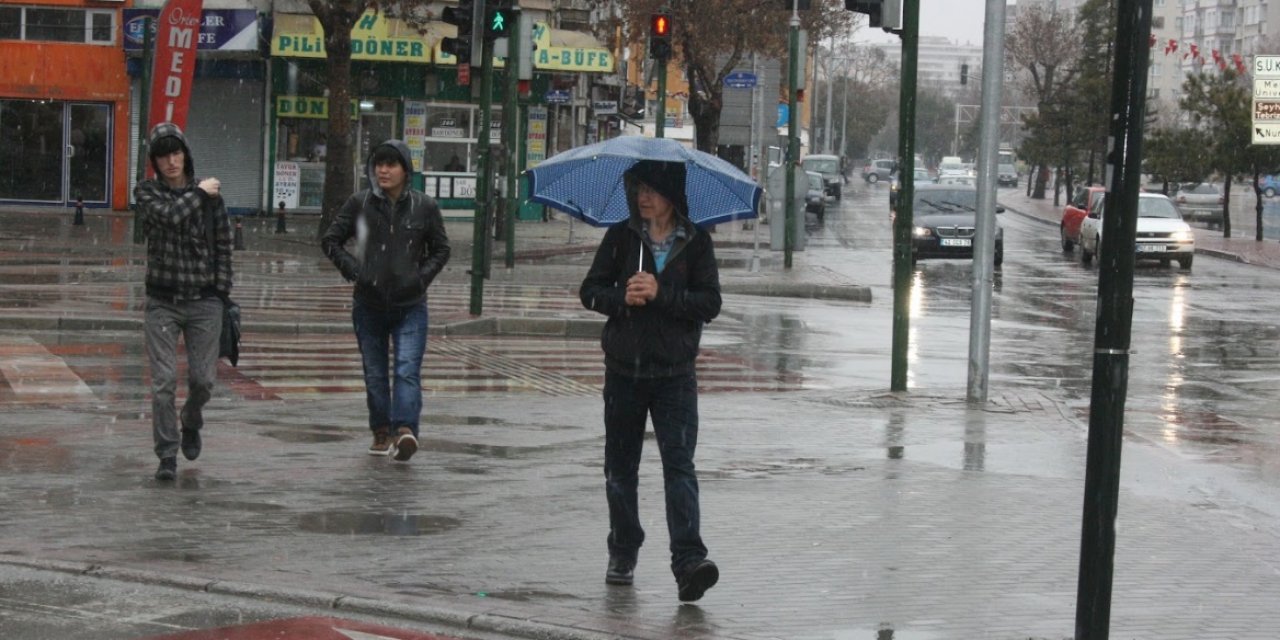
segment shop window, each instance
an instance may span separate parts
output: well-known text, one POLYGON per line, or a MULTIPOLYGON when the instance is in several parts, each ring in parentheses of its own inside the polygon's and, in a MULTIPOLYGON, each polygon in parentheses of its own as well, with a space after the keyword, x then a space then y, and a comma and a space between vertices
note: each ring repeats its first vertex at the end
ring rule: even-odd
POLYGON ((103 12, 89 12, 88 17, 90 24, 90 40, 93 43, 110 44, 114 41, 113 17, 113 13, 103 12))
POLYGON ((26 40, 65 42, 85 42, 86 38, 85 29, 85 16, 84 11, 69 9, 35 8, 26 8, 25 28, 26 40))
POLYGON ((0 7, 0 39, 14 39, 32 41, 83 43, 110 45, 114 43, 115 33, 115 11, 69 8, 29 7, 0 7))
POLYGON ((22 9, 14 7, 0 7, 0 39, 21 39, 21 25, 22 9))

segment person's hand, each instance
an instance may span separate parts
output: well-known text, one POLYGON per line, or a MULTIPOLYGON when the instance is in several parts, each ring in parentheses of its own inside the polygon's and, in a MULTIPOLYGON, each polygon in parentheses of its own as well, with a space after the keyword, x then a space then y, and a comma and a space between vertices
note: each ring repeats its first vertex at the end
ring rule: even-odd
POLYGON ((210 196, 218 196, 220 189, 220 181, 215 178, 205 178, 198 185, 198 187, 210 196))
POLYGON ((625 299, 626 304, 633 306, 643 306, 656 297, 659 289, 657 280, 651 273, 641 271, 630 277, 627 283, 625 299))

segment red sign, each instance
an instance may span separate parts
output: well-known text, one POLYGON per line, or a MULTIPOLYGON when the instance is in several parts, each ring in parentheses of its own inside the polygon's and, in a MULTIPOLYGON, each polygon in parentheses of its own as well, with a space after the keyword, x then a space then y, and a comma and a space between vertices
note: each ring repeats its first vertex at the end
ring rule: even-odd
POLYGON ((152 69, 151 88, 147 131, 160 122, 173 122, 185 131, 201 27, 202 0, 167 0, 157 19, 156 44, 152 69))
POLYGON ((461 640, 452 636, 444 636, 340 619, 321 617, 282 619, 231 627, 183 632, 152 637, 146 640, 368 640, 461 640))

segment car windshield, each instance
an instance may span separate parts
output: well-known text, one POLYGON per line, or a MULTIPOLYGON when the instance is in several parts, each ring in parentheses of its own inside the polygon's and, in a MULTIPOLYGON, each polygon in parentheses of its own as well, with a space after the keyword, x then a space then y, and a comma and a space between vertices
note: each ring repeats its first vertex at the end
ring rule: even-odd
POLYGON ((807 174, 809 181, 809 190, 823 191, 823 181, 821 176, 816 174, 807 174))
POLYGON ((1139 217, 1144 218, 1169 218, 1180 219, 1181 215, 1171 201, 1164 197, 1144 197, 1139 199, 1139 217))
POLYGON ((820 173, 837 173, 837 162, 833 159, 825 159, 811 158, 805 159, 802 163, 805 170, 812 171, 816 171, 820 173))
POLYGON ((940 171, 956 171, 961 172, 965 170, 963 165, 959 163, 944 163, 939 166, 940 171))
POLYGON ((1016 170, 1014 166, 1010 164, 1002 164, 998 166, 998 173, 1016 173, 1016 170))
POLYGON ((1186 189, 1182 189, 1182 193, 1207 194, 1218 194, 1219 192, 1216 186, 1202 183, 1186 189))
POLYGON ((914 200, 915 204, 913 212, 922 215, 938 213, 949 213, 972 212, 976 210, 977 191, 973 190, 942 190, 917 191, 914 200))

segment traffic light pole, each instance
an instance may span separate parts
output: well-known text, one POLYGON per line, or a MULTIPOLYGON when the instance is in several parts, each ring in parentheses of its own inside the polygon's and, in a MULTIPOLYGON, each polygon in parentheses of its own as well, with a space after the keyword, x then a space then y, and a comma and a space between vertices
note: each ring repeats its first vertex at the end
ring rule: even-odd
POLYGON ((658 67, 657 72, 658 79, 657 100, 657 107, 655 117, 655 138, 665 138, 665 105, 667 90, 667 77, 668 57, 660 57, 654 60, 658 67))
POLYGON ((782 168, 785 173, 784 268, 791 269, 793 265, 793 257, 796 210, 795 205, 796 186, 795 181, 795 168, 799 162, 798 83, 799 73, 799 29, 798 0, 793 0, 793 13, 789 23, 788 115, 788 147, 787 156, 782 168))
POLYGON ((1152 0, 1119 0, 1111 94, 1111 124, 1108 163, 1111 177, 1106 196, 1106 214, 1103 219, 1103 241, 1098 254, 1099 280, 1086 467, 1082 533, 1075 626, 1075 640, 1107 640, 1109 633, 1121 456, 1133 310, 1134 247, 1141 176, 1141 167, 1152 0))
POLYGON ((504 266, 509 269, 514 267, 514 256, 515 224, 520 199, 518 195, 518 168, 521 145, 524 136, 520 135, 520 111, 518 98, 519 86, 519 74, 521 50, 520 29, 511 29, 508 44, 508 55, 506 61, 506 92, 504 106, 505 131, 504 144, 508 151, 507 176, 507 196, 504 231, 505 245, 504 266))
MULTIPOLYGON (((144 39, 142 63, 142 72, 140 77, 139 136, 139 142, 137 154, 137 172, 136 177, 138 184, 146 178, 146 165, 148 157, 148 135, 147 126, 149 118, 150 91, 152 58, 154 17, 146 16, 143 22, 144 39)), ((136 202, 133 223, 133 244, 143 244, 145 240, 136 202)))
POLYGON ((492 51, 491 40, 477 33, 477 40, 481 43, 479 53, 482 62, 479 142, 478 147, 478 175, 473 226, 473 240, 471 278, 470 314, 478 317, 482 312, 483 282, 487 272, 489 247, 486 231, 487 224, 492 208, 492 193, 493 171, 490 143, 490 123, 492 107, 493 77, 492 51))
POLYGON ((910 308, 910 291, 912 284, 912 250, 914 175, 914 156, 916 116, 916 93, 919 11, 920 0, 904 0, 901 39, 901 63, 899 122, 899 192, 893 230, 894 243, 893 252, 894 294, 891 391, 905 391, 907 387, 910 308))

